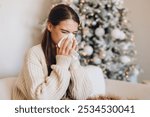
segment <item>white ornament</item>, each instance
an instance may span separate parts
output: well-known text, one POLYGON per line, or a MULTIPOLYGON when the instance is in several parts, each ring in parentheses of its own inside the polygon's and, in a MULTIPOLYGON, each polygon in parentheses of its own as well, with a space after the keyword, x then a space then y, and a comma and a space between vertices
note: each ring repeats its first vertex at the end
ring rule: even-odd
POLYGON ((88 45, 84 47, 84 52, 87 53, 85 54, 89 56, 92 55, 93 51, 93 48, 90 46, 88 45))
POLYGON ((93 62, 98 65, 99 64, 101 63, 100 57, 99 59, 96 55, 93 59, 93 62))
POLYGON ((104 29, 100 27, 96 29, 95 32, 96 36, 100 37, 104 35, 105 33, 104 29))
POLYGON ((116 39, 118 39, 120 36, 120 30, 117 28, 115 29, 111 32, 111 36, 116 39))
POLYGON ((135 75, 131 75, 133 76, 130 76, 130 82, 135 83, 139 82, 137 81, 137 77, 135 75))
POLYGON ((127 64, 131 62, 131 59, 127 56, 121 56, 120 59, 122 63, 127 64))
POLYGON ((100 48, 106 49, 106 48, 108 44, 106 44, 106 43, 104 39, 105 38, 101 38, 101 39, 96 41, 96 42, 100 48))
POLYGON ((125 39, 126 36, 124 32, 122 31, 120 31, 120 38, 121 40, 125 39))
POLYGON ((136 68, 134 68, 132 75, 130 77, 130 81, 136 83, 138 82, 138 79, 137 78, 139 74, 139 70, 136 68))
POLYGON ((117 5, 125 3, 124 2, 124 0, 112 0, 113 3, 117 4, 117 5))
POLYGON ((135 68, 133 72, 135 76, 138 76, 139 74, 139 70, 135 68))
POLYGON ((95 21, 93 21, 92 24, 94 26, 98 23, 95 21))
POLYGON ((120 8, 120 10, 123 6, 124 2, 124 0, 112 0, 112 2, 118 7, 116 8, 120 8))
POLYGON ((115 39, 121 39, 121 40, 125 39, 126 36, 124 32, 117 28, 115 29, 111 32, 111 36, 115 39))
POLYGON ((129 41, 128 43, 124 43, 120 44, 120 48, 121 48, 125 51, 129 49, 131 47, 131 43, 129 41))

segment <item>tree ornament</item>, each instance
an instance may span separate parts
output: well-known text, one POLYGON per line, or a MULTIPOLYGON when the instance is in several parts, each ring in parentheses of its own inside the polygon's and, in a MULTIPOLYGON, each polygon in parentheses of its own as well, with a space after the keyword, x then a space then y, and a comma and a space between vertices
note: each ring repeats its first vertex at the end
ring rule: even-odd
POLYGON ((94 26, 98 23, 95 21, 93 21, 92 24, 94 26))
POLYGON ((121 56, 120 58, 121 62, 125 64, 129 64, 131 61, 131 59, 127 56, 121 56))
POLYGON ((99 57, 98 56, 94 56, 93 61, 93 63, 97 65, 101 63, 101 61, 99 57))
POLYGON ((104 29, 100 27, 98 27, 95 31, 95 35, 98 37, 100 37, 104 35, 105 33, 104 29))
POLYGON ((125 39, 125 33, 119 29, 118 28, 114 28, 116 29, 112 30, 111 36, 115 39, 120 39, 121 40, 125 39))
POLYGON ((84 48, 84 51, 87 56, 89 56, 93 54, 93 49, 90 45, 86 45, 84 48))

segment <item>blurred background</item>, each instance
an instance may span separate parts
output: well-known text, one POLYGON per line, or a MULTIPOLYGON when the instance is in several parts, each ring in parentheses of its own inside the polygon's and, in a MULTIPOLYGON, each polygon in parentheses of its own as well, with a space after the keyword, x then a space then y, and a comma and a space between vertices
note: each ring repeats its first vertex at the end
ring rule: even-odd
MULTIPOLYGON (((34 45, 40 43, 42 38, 41 25, 45 20, 50 10, 51 6, 55 4, 60 2, 60 0, 12 0, 0 0, 0 78, 8 77, 13 76, 17 76, 22 66, 24 55, 26 50, 34 45)), ((136 58, 136 62, 140 65, 144 72, 139 74, 138 79, 138 81, 141 82, 144 80, 150 80, 149 64, 150 56, 150 51, 149 53, 150 45, 149 47, 150 39, 150 32, 149 34, 150 28, 150 13, 149 15, 150 7, 150 1, 148 0, 131 0, 124 0, 124 7, 128 10, 128 14, 127 17, 131 24, 133 32, 134 32, 134 37, 136 48, 137 54, 135 58, 136 58)))

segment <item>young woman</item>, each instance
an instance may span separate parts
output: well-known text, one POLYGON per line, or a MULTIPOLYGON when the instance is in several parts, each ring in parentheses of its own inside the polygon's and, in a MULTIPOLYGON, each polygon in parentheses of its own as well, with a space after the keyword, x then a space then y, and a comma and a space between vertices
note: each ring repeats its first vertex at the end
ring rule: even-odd
POLYGON ((105 93, 105 85, 103 75, 100 68, 93 66, 82 67, 79 61, 77 56, 76 58, 77 47, 77 43, 75 38, 71 39, 74 41, 70 41, 66 35, 70 34, 70 33, 75 35, 77 33, 79 24, 80 24, 79 18, 75 11, 69 6, 62 4, 60 4, 51 9, 48 19, 47 26, 43 39, 41 43, 33 47, 28 50, 25 56, 24 63, 21 71, 15 85, 13 89, 12 98, 17 100, 21 99, 26 100, 37 99, 35 100, 45 99, 49 100, 56 99, 54 100, 65 99, 79 99, 77 100, 86 99, 89 97, 105 93), (63 37, 66 37, 62 42, 60 46, 57 45, 63 37))

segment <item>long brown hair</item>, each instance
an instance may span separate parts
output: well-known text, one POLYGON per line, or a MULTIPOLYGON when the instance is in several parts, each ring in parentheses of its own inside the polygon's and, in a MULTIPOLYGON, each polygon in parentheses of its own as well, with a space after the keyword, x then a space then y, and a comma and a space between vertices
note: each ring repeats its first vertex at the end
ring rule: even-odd
MULTIPOLYGON (((58 5, 51 9, 51 10, 48 17, 48 22, 49 22, 53 25, 55 26, 59 24, 60 22, 68 19, 72 19, 73 20, 79 24, 80 23, 79 18, 77 14, 72 8, 67 5, 63 4, 60 4, 58 5)), ((47 28, 44 33, 43 39, 41 43, 42 49, 44 53, 46 60, 48 72, 48 76, 49 76, 52 70, 51 67, 52 64, 56 64, 56 45, 55 47, 54 43, 51 38, 51 32, 47 31, 49 30, 47 28)))

